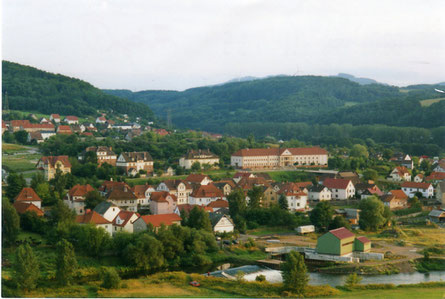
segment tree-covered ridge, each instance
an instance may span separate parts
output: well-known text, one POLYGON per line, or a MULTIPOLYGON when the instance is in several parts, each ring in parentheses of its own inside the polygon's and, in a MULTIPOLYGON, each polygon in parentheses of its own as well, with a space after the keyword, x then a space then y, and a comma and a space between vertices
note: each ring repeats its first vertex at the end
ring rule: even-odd
POLYGON ((7 91, 8 99, 9 109, 32 111, 48 114, 53 113, 58 113, 64 115, 70 115, 85 116, 90 115, 94 116, 98 114, 97 109, 108 111, 112 110, 117 113, 136 117, 138 116, 147 119, 153 119, 154 115, 148 106, 107 94, 88 83, 78 79, 72 78, 58 74, 49 73, 35 68, 6 61, 2 61, 2 72, 3 96, 7 91))
POLYGON ((430 109, 425 109, 418 104, 419 100, 441 96, 431 88, 421 89, 415 88, 401 90, 397 87, 377 84, 362 85, 343 78, 333 77, 307 76, 279 76, 269 78, 189 89, 181 92, 175 91, 149 91, 133 92, 126 90, 106 90, 107 93, 127 98, 133 101, 140 102, 147 104, 161 117, 165 117, 169 109, 171 112, 172 120, 177 126, 201 129, 210 131, 221 132, 224 125, 231 122, 244 123, 263 121, 276 123, 291 122, 320 123, 358 123, 365 112, 364 123, 369 124, 382 124, 398 126, 414 125, 407 117, 393 117, 398 111, 409 112, 410 116, 415 115, 422 115, 422 119, 415 125, 423 127, 435 127, 445 123, 435 117, 439 111, 443 111, 442 106, 434 104, 430 109))

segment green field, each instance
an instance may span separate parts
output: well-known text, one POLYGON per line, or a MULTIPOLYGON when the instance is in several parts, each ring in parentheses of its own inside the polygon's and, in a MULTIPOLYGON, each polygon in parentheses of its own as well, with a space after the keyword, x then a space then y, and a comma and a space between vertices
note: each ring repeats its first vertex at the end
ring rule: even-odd
POLYGON ((435 103, 439 102, 443 100, 445 100, 445 97, 443 98, 428 99, 420 101, 422 107, 427 107, 435 103))
POLYGON ((35 170, 35 166, 37 162, 41 156, 40 154, 24 154, 22 155, 3 155, 2 158, 2 166, 6 166, 9 170, 12 170, 18 172, 22 172, 26 171, 35 170))
POLYGON ((367 298, 390 299, 398 299, 402 298, 405 299, 409 298, 436 299, 444 298, 445 294, 445 287, 433 287, 429 288, 415 287, 410 288, 406 287, 393 289, 363 290, 357 290, 349 292, 347 291, 343 291, 337 296, 328 298, 348 298, 352 299, 359 298, 367 298))

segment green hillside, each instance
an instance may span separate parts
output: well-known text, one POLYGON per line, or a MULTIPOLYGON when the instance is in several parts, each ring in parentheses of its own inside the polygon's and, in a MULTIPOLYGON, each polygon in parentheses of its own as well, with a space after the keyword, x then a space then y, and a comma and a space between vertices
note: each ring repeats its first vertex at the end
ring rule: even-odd
POLYGON ((429 128, 445 125, 445 120, 437 115, 445 112, 444 103, 435 103, 428 107, 421 107, 419 100, 441 97, 429 86, 410 86, 409 90, 401 89, 397 87, 378 84, 361 85, 344 78, 311 76, 279 76, 269 78, 189 89, 181 92, 175 91, 158 91, 154 90, 135 92, 124 90, 106 90, 107 93, 147 104, 159 116, 164 118, 170 109, 173 123, 178 126, 218 132, 223 132, 226 125, 232 123, 252 123, 256 122, 283 123, 332 124, 381 124, 393 126, 413 126, 429 128))
POLYGON ((6 61, 2 61, 2 87, 3 96, 7 92, 9 105, 9 109, 14 110, 22 110, 38 112, 46 114, 57 113, 64 115, 89 116, 94 116, 98 114, 96 110, 107 111, 112 111, 119 114, 127 114, 134 117, 138 116, 148 120, 153 119, 154 115, 148 106, 104 93, 104 92, 88 83, 78 79, 72 78, 58 74, 54 74, 31 67, 18 64, 6 61))

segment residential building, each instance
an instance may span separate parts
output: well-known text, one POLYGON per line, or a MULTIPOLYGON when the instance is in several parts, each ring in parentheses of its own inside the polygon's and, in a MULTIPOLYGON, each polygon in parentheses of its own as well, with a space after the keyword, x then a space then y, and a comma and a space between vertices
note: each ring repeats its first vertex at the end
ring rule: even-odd
POLYGON ((84 157, 87 152, 92 152, 96 153, 97 161, 99 167, 106 163, 112 166, 116 166, 117 155, 112 151, 112 147, 102 146, 90 146, 92 147, 87 147, 83 155, 79 156, 79 160, 83 160, 84 157))
POLYGON ((28 142, 32 142, 34 139, 37 143, 41 143, 53 136, 57 134, 53 131, 38 131, 36 132, 29 132, 28 135, 28 139, 27 137, 28 142))
POLYGON ((173 195, 177 198, 177 204, 180 205, 188 203, 188 199, 193 190, 193 188, 191 184, 185 181, 181 180, 166 180, 162 182, 157 186, 156 191, 165 191, 173 195))
POLYGON ((97 205, 94 209, 95 213, 96 212, 102 216, 111 223, 114 220, 121 210, 120 208, 113 204, 114 203, 104 201, 97 205))
POLYGON ((148 226, 152 226, 156 231, 163 225, 167 227, 174 225, 181 225, 182 218, 178 215, 174 213, 169 214, 153 215, 147 215, 141 216, 133 223, 134 227, 134 232, 139 232, 147 230, 148 226))
POLYGON ((407 200, 408 198, 408 197, 403 190, 397 189, 399 190, 390 190, 389 193, 395 195, 397 199, 403 199, 407 200))
POLYGON ((80 215, 85 213, 85 201, 87 193, 95 190, 92 186, 88 184, 84 185, 77 184, 70 189, 65 198, 64 201, 68 206, 71 209, 75 210, 76 214, 80 215))
MULTIPOLYGON (((413 179, 414 182, 423 182, 424 178, 424 175, 421 173, 420 173, 416 175, 413 179)), ((444 174, 444 178, 445 180, 445 176, 444 174)))
POLYGON ((125 184, 117 184, 111 187, 107 194, 105 196, 106 200, 112 203, 117 206, 122 210, 130 211, 133 212, 137 212, 138 202, 138 198, 128 185, 124 183, 125 184))
POLYGON ((218 199, 215 201, 210 202, 207 206, 207 208, 210 208, 211 210, 216 212, 217 211, 224 208, 229 208, 229 204, 227 200, 222 199, 218 199))
POLYGON ((66 134, 68 135, 73 133, 70 126, 68 125, 59 125, 57 128, 57 134, 66 134))
POLYGON ((214 154, 207 149, 208 150, 190 150, 185 156, 180 158, 179 162, 179 166, 183 167, 186 169, 191 169, 191 168, 194 163, 198 163, 202 166, 206 164, 213 167, 219 164, 219 157, 214 154))
POLYGON ((60 123, 61 119, 60 115, 58 114, 51 114, 50 117, 50 121, 53 121, 55 123, 60 123))
POLYGON ((206 185, 213 182, 207 175, 199 174, 191 174, 183 181, 193 184, 206 185))
POLYGON ((264 207, 269 207, 274 204, 277 204, 278 202, 279 195, 277 190, 271 186, 264 186, 263 197, 263 201, 261 202, 261 206, 264 207))
POLYGON ((389 207, 392 210, 408 208, 408 203, 407 198, 403 199, 397 197, 397 196, 390 193, 382 196, 381 197, 382 202, 383 200, 384 205, 389 207))
POLYGON ((101 124, 105 124, 107 121, 105 117, 101 116, 102 117, 97 117, 96 119, 96 123, 101 124))
POLYGON ((279 197, 283 194, 286 198, 288 205, 288 209, 291 211, 305 211, 308 206, 307 203, 308 198, 307 196, 307 192, 302 191, 295 183, 287 183, 283 184, 278 192, 279 197))
POLYGON ((188 203, 192 205, 207 205, 213 201, 215 201, 219 199, 225 199, 223 192, 219 189, 212 183, 210 183, 206 185, 197 185, 190 194, 188 199, 188 203))
POLYGON ((345 179, 334 179, 328 178, 323 181, 323 185, 330 189, 332 193, 332 199, 342 200, 352 198, 355 196, 355 188, 352 182, 352 181, 345 179))
POLYGON ((439 182, 436 188, 436 199, 441 203, 442 207, 445 207, 445 181, 439 182))
POLYGON ((445 173, 445 159, 442 159, 437 162, 433 164, 433 170, 434 172, 438 172, 445 173))
POLYGON ((425 181, 429 182, 434 183, 434 184, 445 180, 445 172, 433 172, 428 176, 426 177, 425 181))
POLYGON ((230 217, 229 215, 217 213, 209 213, 210 223, 211 221, 213 232, 216 233, 229 233, 234 231, 234 223, 230 217))
POLYGON ((411 181, 411 175, 408 169, 404 166, 396 166, 389 175, 388 180, 397 181, 397 182, 404 181, 411 181))
POLYGON ((414 167, 412 159, 408 154, 399 153, 395 153, 393 157, 391 157, 389 161, 401 165, 399 166, 403 166, 409 169, 413 169, 414 167))
POLYGON ((244 178, 246 179, 250 178, 254 178, 258 177, 254 174, 249 172, 238 172, 233 176, 233 180, 236 184, 237 183, 242 179, 244 178))
POLYGON ((132 233, 134 232, 134 228, 133 224, 140 216, 139 214, 131 211, 127 211, 121 210, 113 220, 112 222, 113 228, 113 234, 124 231, 125 232, 132 233))
POLYGON ((71 173, 71 164, 69 161, 68 156, 44 156, 40 158, 41 159, 37 162, 36 167, 39 169, 44 170, 44 175, 46 180, 50 180, 54 178, 57 170, 58 169, 63 173, 61 174, 71 173))
POLYGON ((151 156, 148 152, 124 152, 119 155, 116 164, 116 166, 124 169, 126 173, 130 173, 132 169, 138 172, 142 170, 148 173, 153 173, 153 160, 151 156))
POLYGON ((166 191, 157 191, 151 193, 150 202, 150 210, 153 215, 160 214, 169 214, 174 213, 175 210, 177 205, 177 199, 175 195, 173 195, 166 191))
POLYGON ((151 193, 156 191, 154 187, 150 185, 146 184, 144 185, 135 185, 132 189, 137 198, 137 201, 138 207, 149 207, 150 203, 150 197, 151 193))
POLYGON ((107 220, 99 214, 97 212, 89 210, 85 214, 76 216, 76 222, 80 224, 92 224, 99 228, 103 228, 107 233, 112 234, 112 224, 111 222, 107 220))
POLYGON ((434 189, 431 183, 425 183, 407 182, 403 182, 401 186, 403 191, 407 196, 411 198, 414 197, 417 192, 420 192, 424 198, 430 198, 432 197, 434 193, 434 189))
MULTIPOLYGON (((180 204, 182 205, 177 205, 177 207, 175 209, 174 213, 180 216, 182 215, 180 214, 184 212, 186 213, 190 213, 192 209, 196 207, 196 208, 201 209, 207 212, 212 212, 217 211, 212 208, 212 207, 201 205, 196 205, 184 204, 180 204)), ((212 203, 214 203, 213 201, 212 203)))
POLYGON ((18 214, 23 214, 27 212, 32 212, 36 214, 36 215, 40 217, 44 216, 44 212, 38 207, 33 203, 28 202, 16 201, 13 204, 13 205, 16 210, 18 214))
POLYGON ((309 148, 282 148, 250 149, 242 149, 231 155, 231 166, 242 169, 264 169, 279 168, 297 165, 298 166, 312 166, 323 167, 327 166, 328 160, 328 152, 320 147, 313 147, 309 148))
POLYGON ((64 120, 64 122, 68 123, 70 125, 78 124, 79 122, 79 120, 77 116, 66 116, 64 120))
POLYGON ((225 196, 229 195, 236 186, 234 182, 232 180, 228 179, 229 180, 221 180, 213 183, 216 187, 223 191, 224 196, 225 196))
POLYGON ((316 201, 324 201, 331 200, 332 198, 332 192, 326 187, 322 185, 314 185, 308 189, 308 192, 309 200, 316 201))

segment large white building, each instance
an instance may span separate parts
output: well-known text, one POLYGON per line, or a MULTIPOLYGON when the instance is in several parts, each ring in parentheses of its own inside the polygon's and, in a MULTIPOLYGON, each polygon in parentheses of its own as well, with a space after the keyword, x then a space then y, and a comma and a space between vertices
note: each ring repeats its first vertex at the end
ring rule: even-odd
POLYGON ((414 197, 417 192, 420 192, 424 198, 429 198, 433 197, 434 193, 434 189, 431 183, 426 183, 406 182, 403 182, 401 186, 403 191, 407 196, 411 198, 414 197))
POLYGON ((244 169, 258 169, 279 168, 289 166, 327 166, 328 162, 328 152, 320 147, 312 147, 308 148, 276 148, 254 149, 242 149, 231 155, 231 165, 234 167, 244 169))
POLYGON ((202 166, 203 165, 207 164, 213 167, 219 163, 219 157, 214 154, 208 150, 192 150, 188 152, 186 156, 180 158, 179 163, 180 166, 185 168, 186 169, 191 169, 192 165, 197 162, 202 166))

